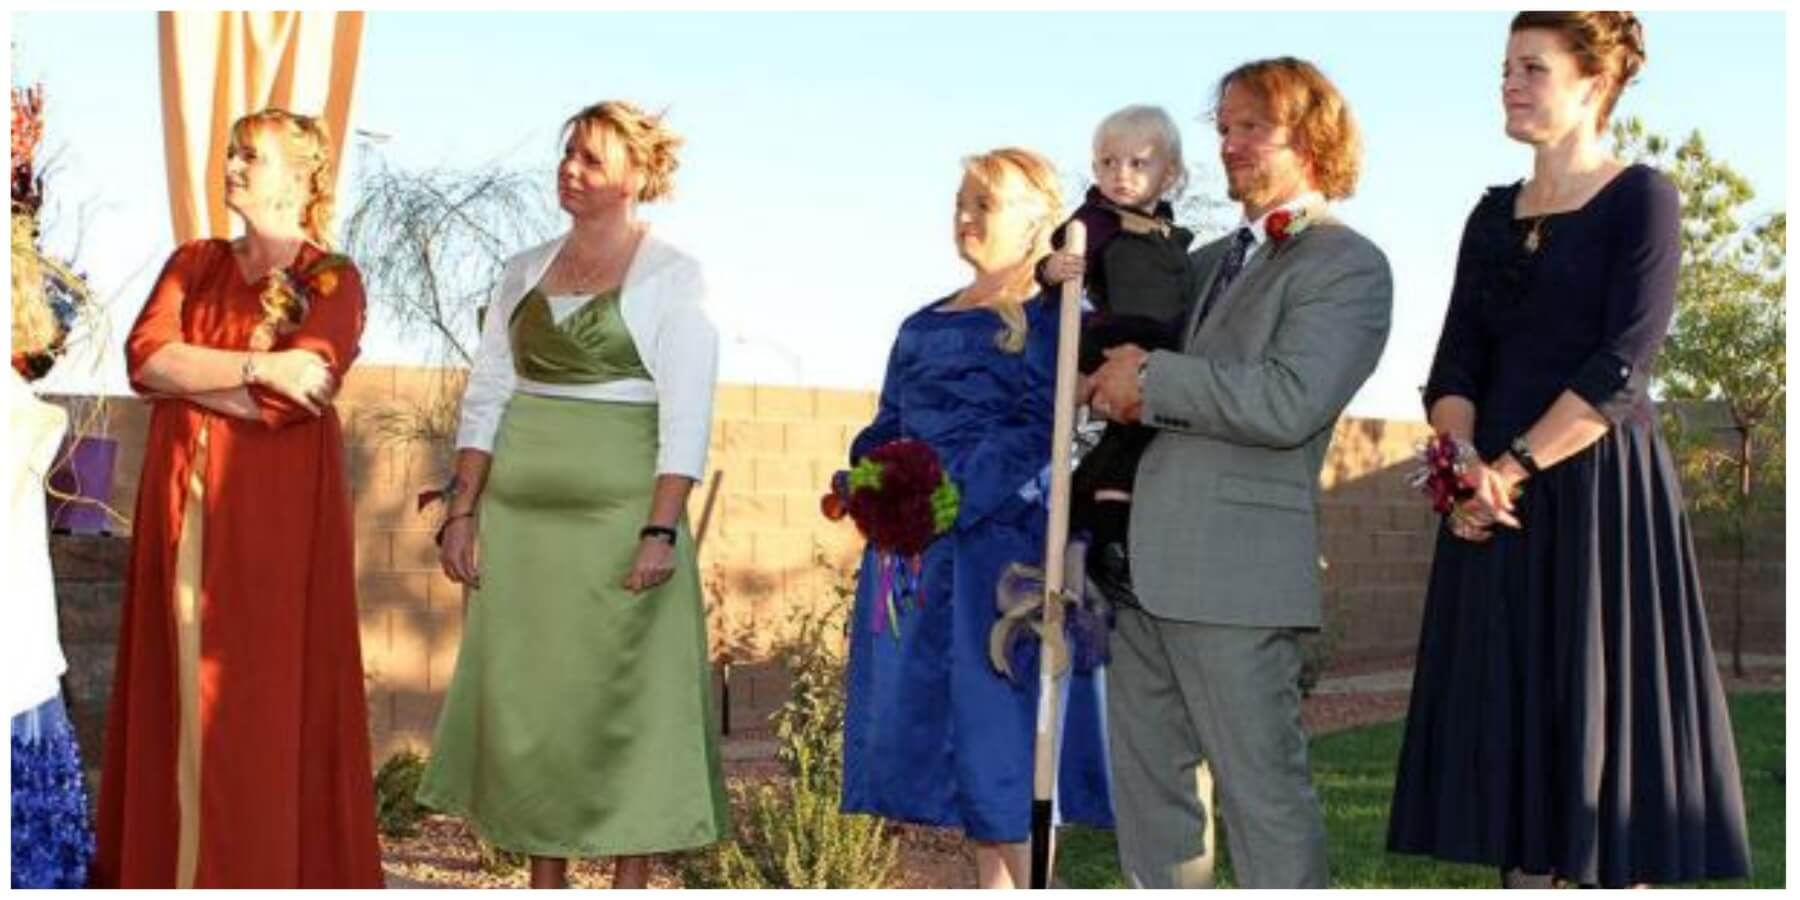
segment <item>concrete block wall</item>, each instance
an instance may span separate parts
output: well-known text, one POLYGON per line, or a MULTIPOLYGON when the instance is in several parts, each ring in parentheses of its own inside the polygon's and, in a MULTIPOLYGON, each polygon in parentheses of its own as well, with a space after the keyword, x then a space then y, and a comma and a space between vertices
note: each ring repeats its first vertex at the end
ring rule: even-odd
POLYGON ((103 746, 105 714, 114 679, 115 659, 129 549, 128 541, 115 537, 58 537, 52 543, 52 558, 57 584, 59 638, 68 668, 63 680, 64 701, 75 729, 84 764, 91 773, 98 773, 102 759, 98 749, 103 746))
POLYGON ((785 631, 788 618, 796 609, 809 609, 831 597, 832 568, 853 568, 862 543, 850 523, 825 520, 818 505, 833 472, 845 466, 850 441, 874 416, 875 396, 867 391, 727 385, 718 388, 707 475, 690 504, 690 523, 697 529, 706 517, 699 561, 711 608, 711 633, 716 649, 742 661, 762 658, 785 631), (709 496, 713 497, 710 516, 704 510, 709 496))
MULTIPOLYGON (((875 414, 873 392, 722 384, 716 397, 708 470, 690 502, 690 524, 704 529, 700 559, 715 660, 732 662, 731 717, 737 729, 754 729, 785 697, 785 677, 767 664, 770 648, 788 632, 790 617, 832 597, 833 572, 853 569, 861 543, 850 523, 825 521, 817 505, 832 472, 844 465, 849 441, 875 414)), ((431 539, 438 513, 416 513, 415 494, 443 479, 440 453, 388 438, 393 407, 458 394, 461 384, 432 370, 364 365, 353 370, 338 398, 354 505, 358 595, 374 748, 378 760, 403 747, 426 748, 454 666, 465 608, 461 589, 441 575, 431 539)), ((1437 521, 1404 482, 1416 444, 1427 434, 1423 423, 1352 418, 1339 424, 1322 478, 1321 534, 1326 616, 1338 663, 1409 657, 1415 647, 1437 521)), ((65 641, 72 668, 67 684, 86 747, 96 747, 111 670, 126 551, 124 539, 57 539, 54 543, 65 641)), ((1755 653, 1783 652, 1785 543, 1781 526, 1761 529, 1745 578, 1747 632, 1755 653)), ((107 403, 111 434, 121 442, 112 505, 128 517, 136 492, 148 406, 128 397, 107 403)), ((1729 641, 1732 586, 1729 558, 1717 541, 1702 541, 1703 574, 1716 646, 1729 641)))
POLYGON ((1406 482, 1418 444, 1431 433, 1425 423, 1367 419, 1344 419, 1338 424, 1321 478, 1320 532, 1326 630, 1337 661, 1405 657, 1414 649, 1438 520, 1406 482))

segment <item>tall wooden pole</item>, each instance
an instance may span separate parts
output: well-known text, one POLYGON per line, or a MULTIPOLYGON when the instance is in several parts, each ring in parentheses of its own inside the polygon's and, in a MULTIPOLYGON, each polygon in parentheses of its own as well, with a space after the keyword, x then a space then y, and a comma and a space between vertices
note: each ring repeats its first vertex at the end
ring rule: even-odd
MULTIPOLYGON (((1039 694, 1034 753, 1034 787, 1031 823, 1031 889, 1046 889, 1049 880, 1053 803, 1056 776, 1055 741, 1059 720, 1057 680, 1069 657, 1064 637, 1065 559, 1069 524, 1071 468, 1080 326, 1081 279, 1075 277, 1061 285, 1052 442, 1049 510, 1044 561, 1044 596, 1040 647, 1039 694)), ((1064 251, 1081 256, 1085 250, 1085 229, 1078 220, 1066 225, 1064 251)))

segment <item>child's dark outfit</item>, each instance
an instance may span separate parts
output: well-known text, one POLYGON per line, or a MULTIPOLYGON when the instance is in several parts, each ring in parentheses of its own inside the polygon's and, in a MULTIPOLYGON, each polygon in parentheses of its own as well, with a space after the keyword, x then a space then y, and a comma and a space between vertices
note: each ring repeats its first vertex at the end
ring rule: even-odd
MULTIPOLYGON (((1179 334, 1190 306, 1192 287, 1187 249, 1193 238, 1191 231, 1173 225, 1171 205, 1160 201, 1151 215, 1112 203, 1096 188, 1091 188, 1070 220, 1083 222, 1086 232, 1084 288, 1095 310, 1084 321, 1080 349, 1080 371, 1091 375, 1104 361, 1104 350, 1131 342, 1147 350, 1179 350, 1179 334)), ((1130 503, 1117 500, 1095 501, 1097 490, 1132 491, 1137 463, 1155 430, 1142 425, 1108 424, 1098 444, 1082 459, 1073 476, 1071 522, 1075 529, 1089 531, 1088 572, 1113 601, 1136 605, 1130 590, 1127 537, 1130 503)), ((1063 247, 1067 222, 1052 235, 1053 247, 1063 247)), ((1040 266, 1039 281, 1046 283, 1040 266)))

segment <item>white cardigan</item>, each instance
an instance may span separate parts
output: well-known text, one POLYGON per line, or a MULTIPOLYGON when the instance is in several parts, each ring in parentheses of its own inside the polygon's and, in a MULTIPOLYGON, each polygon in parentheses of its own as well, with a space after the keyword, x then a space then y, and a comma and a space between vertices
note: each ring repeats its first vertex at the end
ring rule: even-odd
POLYGON ((566 240, 567 234, 509 258, 489 296, 482 334, 463 399, 457 446, 491 453, 505 405, 515 392, 617 402, 658 403, 659 427, 658 474, 676 474, 699 480, 705 468, 718 356, 718 333, 702 309, 706 288, 700 263, 680 249, 646 232, 628 267, 620 296, 622 319, 652 380, 628 379, 593 385, 553 385, 517 376, 510 343, 510 321, 519 303, 540 281, 566 240))

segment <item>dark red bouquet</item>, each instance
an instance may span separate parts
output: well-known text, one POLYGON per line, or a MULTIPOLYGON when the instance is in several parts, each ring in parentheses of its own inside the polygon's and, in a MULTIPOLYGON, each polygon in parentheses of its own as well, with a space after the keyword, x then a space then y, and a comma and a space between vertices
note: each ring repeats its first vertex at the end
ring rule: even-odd
POLYGON ((881 581, 874 629, 881 631, 890 619, 898 636, 898 600, 911 596, 922 606, 924 599, 919 577, 923 552, 929 544, 954 525, 960 508, 960 492, 943 469, 934 450, 923 441, 903 438, 888 442, 869 452, 851 469, 834 473, 830 491, 821 499, 821 509, 828 519, 839 520, 847 514, 876 550, 881 581))
POLYGON ((847 513, 861 533, 881 551, 907 557, 918 555, 938 535, 948 530, 955 522, 960 501, 958 490, 942 469, 935 452, 925 441, 903 438, 881 445, 862 458, 854 468, 835 473, 831 491, 821 502, 826 517, 839 520, 847 513))

